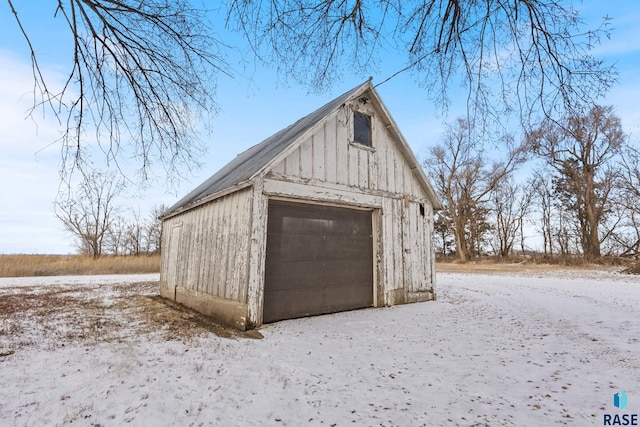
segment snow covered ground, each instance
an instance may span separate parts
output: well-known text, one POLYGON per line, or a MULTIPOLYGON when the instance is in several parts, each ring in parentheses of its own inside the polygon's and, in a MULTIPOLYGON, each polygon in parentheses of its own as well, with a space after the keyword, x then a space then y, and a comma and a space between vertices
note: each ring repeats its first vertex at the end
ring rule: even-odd
POLYGON ((167 303, 158 297, 157 275, 66 278, 0 279, 0 426, 80 425, 201 426, 215 425, 234 426, 366 425, 371 426, 491 426, 602 425, 604 413, 640 413, 640 278, 612 273, 551 272, 504 275, 439 274, 438 301, 359 311, 275 323, 260 329, 263 339, 214 327, 201 316, 167 303), (629 406, 624 412, 613 407, 613 394, 621 389, 629 394, 629 406))

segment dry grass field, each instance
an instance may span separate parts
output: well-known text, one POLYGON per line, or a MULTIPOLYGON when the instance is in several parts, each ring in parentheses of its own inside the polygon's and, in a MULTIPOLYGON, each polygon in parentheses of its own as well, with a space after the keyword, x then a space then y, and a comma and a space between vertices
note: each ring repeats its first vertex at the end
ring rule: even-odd
MULTIPOLYGON (((160 269, 160 256, 104 256, 96 260, 88 256, 74 255, 20 255, 0 255, 0 277, 22 277, 45 276, 80 275, 133 274, 157 273, 160 269)), ((631 261, 624 264, 613 262, 595 264, 579 263, 574 260, 575 265, 568 265, 564 263, 512 262, 499 262, 494 259, 485 259, 462 263, 452 260, 436 261, 436 272, 469 273, 486 273, 484 274, 519 272, 545 272, 561 270, 576 271, 620 271, 628 269, 630 273, 640 274, 640 265, 632 266, 631 261)))
POLYGON ((65 275, 143 274, 148 273, 157 273, 160 269, 160 255, 146 256, 104 256, 96 260, 88 256, 72 255, 21 255, 0 255, 0 277, 60 276, 65 275))
POLYGON ((621 267, 597 265, 569 266, 554 264, 516 263, 477 262, 456 263, 455 262, 436 262, 436 272, 457 273, 491 274, 504 273, 527 272, 579 271, 591 271, 595 270, 614 271, 620 271, 621 267))
POLYGON ((536 273, 537 272, 541 273, 559 271, 570 272, 591 271, 614 272, 622 272, 632 274, 640 274, 640 263, 636 263, 632 260, 626 260, 617 258, 613 259, 603 259, 596 263, 591 263, 582 259, 578 258, 571 259, 570 262, 562 262, 556 259, 553 263, 542 262, 534 260, 530 261, 509 262, 500 260, 495 258, 488 258, 465 262, 449 259, 436 261, 436 272, 455 273, 494 274, 523 273, 522 272, 536 273))

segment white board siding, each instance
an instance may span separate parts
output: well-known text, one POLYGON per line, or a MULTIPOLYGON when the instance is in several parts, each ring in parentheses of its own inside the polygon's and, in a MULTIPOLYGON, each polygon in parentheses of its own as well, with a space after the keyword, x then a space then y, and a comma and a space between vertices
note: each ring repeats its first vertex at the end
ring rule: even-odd
POLYGON ((300 152, 300 177, 308 179, 312 178, 316 172, 313 169, 314 165, 313 152, 313 147, 311 137, 303 142, 299 148, 300 152))
POLYGON ((287 198, 317 202, 323 202, 336 205, 345 205, 358 207, 377 208, 382 205, 382 197, 376 195, 368 194, 347 189, 332 188, 299 182, 291 182, 266 178, 264 181, 264 194, 278 198, 287 198))
POLYGON ((405 273, 405 285, 408 292, 420 292, 431 291, 433 284, 433 280, 431 268, 431 254, 429 249, 431 245, 431 237, 428 210, 423 203, 424 217, 420 212, 420 203, 411 202, 406 215, 404 225, 406 230, 404 234, 405 258, 404 275, 405 273))
POLYGON ((415 199, 424 199, 428 198, 417 179, 386 126, 377 119, 377 115, 373 114, 373 148, 350 142, 352 121, 340 118, 346 114, 339 112, 328 117, 316 127, 315 131, 309 136, 283 160, 273 165, 270 171, 271 175, 288 179, 300 179, 346 185, 363 189, 377 190, 396 195, 408 195, 415 199))
POLYGON ((382 202, 381 236, 382 240, 381 281, 385 296, 384 305, 392 305, 403 302, 405 293, 418 292, 433 292, 435 284, 435 265, 433 257, 432 242, 433 222, 432 218, 433 210, 429 204, 423 203, 424 211, 424 217, 420 212, 420 203, 412 201, 407 208, 404 199, 397 199, 385 198, 382 202))
POLYGON ((324 134, 325 158, 326 162, 325 167, 325 178, 327 182, 337 183, 337 173, 338 169, 337 154, 337 143, 336 126, 337 120, 335 117, 334 119, 327 121, 324 126, 324 134))
MULTIPOLYGON (((386 295, 387 291, 397 288, 394 275, 394 248, 392 243, 393 239, 394 222, 393 211, 393 200, 388 198, 383 200, 381 228, 382 240, 382 272, 381 276, 382 280, 383 295, 386 295)), ((393 304, 385 297, 383 301, 383 305, 388 305, 393 304)))
POLYGON ((339 141, 340 144, 347 143, 347 161, 346 180, 348 185, 354 187, 358 186, 359 181, 358 177, 359 169, 359 155, 360 148, 356 146, 345 141, 339 141))
POLYGON ((161 261, 160 284, 161 292, 163 296, 173 299, 175 295, 176 278, 178 275, 180 252, 180 245, 182 226, 182 221, 175 221, 170 225, 167 223, 163 224, 162 232, 163 248, 161 252, 161 261))
POLYGON ((326 181, 325 169, 328 162, 327 156, 332 154, 328 153, 327 146, 324 124, 322 124, 312 137, 313 153, 313 174, 312 179, 320 181, 326 181))
POLYGON ((403 206, 404 200, 394 199, 392 202, 392 219, 391 228, 392 226, 391 240, 386 243, 392 247, 393 261, 393 274, 392 289, 399 289, 404 287, 404 281, 403 260, 404 256, 403 251, 403 220, 404 210, 403 206))
MULTIPOLYGON (((336 178, 335 182, 339 184, 348 184, 350 172, 349 171, 349 150, 350 146, 348 143, 347 121, 344 119, 340 119, 340 114, 327 120, 335 122, 336 130, 336 143, 335 148, 336 152, 335 156, 337 165, 336 178)), ((326 149, 333 148, 333 146, 329 147, 326 149)), ((328 158, 332 157, 330 154, 328 158)))
POLYGON ((162 264, 162 273, 166 280, 169 288, 179 286, 194 292, 206 293, 216 297, 246 303, 247 292, 249 243, 251 222, 251 203, 252 189, 248 188, 231 194, 166 220, 164 224, 164 231, 167 244, 163 252, 167 252, 166 263, 162 264), (176 224, 181 224, 179 238, 170 233, 176 224), (177 264, 173 264, 173 259, 177 259, 177 264))
POLYGON ((264 194, 264 179, 257 179, 252 189, 251 206, 250 213, 251 217, 251 221, 248 268, 248 280, 246 301, 247 307, 247 322, 251 327, 262 325, 264 280, 265 274, 266 245, 267 237, 268 198, 264 194))

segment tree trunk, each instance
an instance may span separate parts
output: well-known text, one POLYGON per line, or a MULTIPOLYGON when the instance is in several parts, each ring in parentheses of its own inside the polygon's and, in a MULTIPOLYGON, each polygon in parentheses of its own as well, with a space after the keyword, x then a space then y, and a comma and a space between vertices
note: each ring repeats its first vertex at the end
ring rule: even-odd
POLYGON ((459 223, 461 222, 459 218, 454 218, 454 223, 455 231, 454 233, 456 245, 456 254, 460 261, 465 261, 469 258, 468 253, 467 243, 465 238, 464 229, 464 224, 459 223))
POLYGON ((598 229, 599 225, 599 216, 597 212, 596 201, 596 197, 594 189, 594 179, 593 174, 586 173, 585 176, 585 198, 584 196, 585 210, 584 227, 582 239, 584 256, 589 259, 599 258, 601 255, 600 245, 598 229))

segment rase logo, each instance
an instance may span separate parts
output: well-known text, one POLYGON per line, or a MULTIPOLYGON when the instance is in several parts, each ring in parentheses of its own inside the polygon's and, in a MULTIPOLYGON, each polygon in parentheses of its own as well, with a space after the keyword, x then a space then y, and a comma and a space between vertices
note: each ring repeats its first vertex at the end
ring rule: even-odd
POLYGON ((615 394, 614 395, 614 406, 622 410, 626 408, 628 404, 628 396, 626 392, 622 391, 619 392, 615 394))
MULTIPOLYGON (((638 426, 638 414, 629 414, 626 413, 622 414, 604 414, 604 420, 603 425, 608 426, 638 426)), ((628 405, 628 397, 627 393, 623 391, 618 391, 620 392, 614 394, 613 402, 614 406, 620 410, 624 410, 628 405)))

